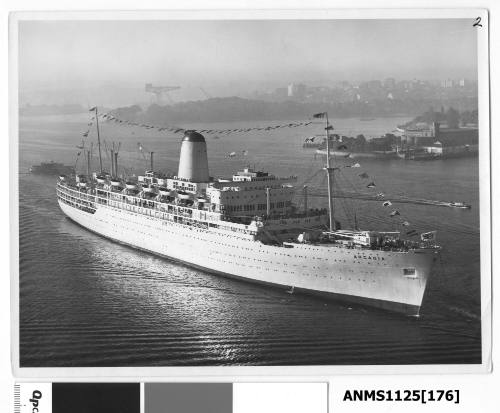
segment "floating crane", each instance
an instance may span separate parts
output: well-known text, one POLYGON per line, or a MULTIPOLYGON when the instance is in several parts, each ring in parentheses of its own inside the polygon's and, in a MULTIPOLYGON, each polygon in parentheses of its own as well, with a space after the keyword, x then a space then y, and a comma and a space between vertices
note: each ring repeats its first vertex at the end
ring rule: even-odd
POLYGON ((211 99, 212 97, 204 88, 200 87, 199 88, 202 92, 205 95, 206 99, 211 99))
POLYGON ((180 86, 155 86, 151 83, 146 83, 145 86, 145 92, 152 94, 152 98, 154 97, 156 103, 159 104, 164 103, 166 97, 171 104, 175 103, 168 92, 180 89, 180 86))

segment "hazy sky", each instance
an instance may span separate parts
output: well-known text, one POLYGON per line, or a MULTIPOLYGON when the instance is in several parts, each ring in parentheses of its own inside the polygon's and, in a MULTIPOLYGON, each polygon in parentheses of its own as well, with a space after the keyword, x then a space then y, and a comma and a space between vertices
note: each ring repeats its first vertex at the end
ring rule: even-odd
POLYGON ((301 81, 313 84, 326 84, 341 80, 366 80, 393 77, 400 79, 422 78, 427 79, 462 78, 476 79, 477 63, 476 36, 470 20, 402 20, 256 21, 39 21, 21 22, 19 28, 19 66, 21 87, 58 86, 63 87, 93 87, 110 82, 116 84, 152 83, 221 88, 281 84, 293 81, 301 81))

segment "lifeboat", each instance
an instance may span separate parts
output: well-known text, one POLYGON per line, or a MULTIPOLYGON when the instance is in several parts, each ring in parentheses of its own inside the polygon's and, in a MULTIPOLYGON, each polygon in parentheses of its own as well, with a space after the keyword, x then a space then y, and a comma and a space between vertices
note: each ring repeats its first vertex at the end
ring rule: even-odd
POLYGON ((153 192, 143 192, 142 195, 143 198, 147 199, 151 199, 156 198, 157 195, 153 192))
POLYGON ((111 186, 116 187, 120 186, 121 183, 119 179, 115 178, 111 178, 110 181, 111 186))
POLYGON ((126 189, 131 190, 137 190, 137 184, 133 182, 127 181, 125 185, 126 185, 126 189))
POLYGON ((154 186, 144 186, 143 189, 144 192, 149 194, 153 192, 154 192, 154 186))
POLYGON ((81 188, 85 188, 87 187, 87 183, 85 182, 77 182, 77 187, 81 188))
POLYGON ((101 184, 105 183, 106 179, 104 176, 100 175, 99 174, 96 178, 97 182, 101 184))
POLYGON ((121 192, 123 193, 127 194, 125 195, 135 196, 140 192, 136 189, 132 189, 126 188, 121 192))
POLYGON ((198 197, 197 199, 198 203, 205 203, 209 202, 206 198, 202 197, 198 197))
POLYGON ((159 190, 159 194, 163 196, 170 196, 174 193, 172 191, 167 188, 163 187, 160 187, 159 190))
POLYGON ((182 200, 187 200, 191 199, 192 195, 186 192, 182 191, 178 191, 177 193, 177 197, 182 200))
POLYGON ((66 179, 66 175, 60 175, 59 177, 60 181, 65 181, 66 179))

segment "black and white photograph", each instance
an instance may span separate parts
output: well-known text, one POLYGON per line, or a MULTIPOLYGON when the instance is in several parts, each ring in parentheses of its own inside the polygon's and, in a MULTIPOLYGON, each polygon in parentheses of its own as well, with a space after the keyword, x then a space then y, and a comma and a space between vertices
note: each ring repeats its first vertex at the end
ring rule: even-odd
POLYGON ((17 338, 13 341, 19 368, 129 367, 404 366, 484 366, 488 361, 488 313, 490 266, 489 141, 487 95, 487 80, 479 75, 487 60, 482 41, 486 14, 442 12, 436 17, 378 12, 358 16, 281 14, 223 16, 197 14, 136 16, 132 14, 19 14, 13 23, 16 66, 16 133, 10 138, 17 152, 13 167, 18 232, 13 235, 18 254, 13 279, 18 289, 17 338))

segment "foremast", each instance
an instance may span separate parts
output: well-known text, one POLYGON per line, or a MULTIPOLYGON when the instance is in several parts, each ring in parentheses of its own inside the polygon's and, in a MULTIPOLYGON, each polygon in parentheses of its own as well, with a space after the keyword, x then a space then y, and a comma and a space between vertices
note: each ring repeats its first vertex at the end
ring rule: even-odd
POLYGON ((96 106, 92 108, 88 111, 95 111, 96 129, 97 133, 98 149, 99 158, 100 174, 101 176, 103 173, 102 159, 101 148, 100 134, 99 127, 99 123, 98 119, 99 117, 98 110, 97 106, 96 106))

